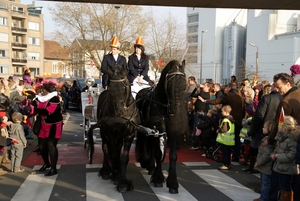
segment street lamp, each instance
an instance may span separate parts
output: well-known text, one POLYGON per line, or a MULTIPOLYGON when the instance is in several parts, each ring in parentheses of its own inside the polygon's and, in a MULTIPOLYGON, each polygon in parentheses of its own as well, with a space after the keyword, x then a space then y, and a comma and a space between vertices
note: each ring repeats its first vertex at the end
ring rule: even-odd
POLYGON ((256 73, 255 74, 258 79, 258 46, 252 43, 249 43, 249 45, 257 48, 256 55, 256 73))
POLYGON ((115 6, 116 11, 117 9, 117 14, 116 21, 117 19, 116 24, 116 36, 119 37, 118 34, 118 24, 119 16, 118 9, 121 7, 119 6, 115 6))
POLYGON ((202 30, 201 33, 201 50, 200 54, 201 52, 200 59, 200 84, 202 80, 202 66, 203 62, 202 61, 203 47, 203 34, 209 30, 202 30))

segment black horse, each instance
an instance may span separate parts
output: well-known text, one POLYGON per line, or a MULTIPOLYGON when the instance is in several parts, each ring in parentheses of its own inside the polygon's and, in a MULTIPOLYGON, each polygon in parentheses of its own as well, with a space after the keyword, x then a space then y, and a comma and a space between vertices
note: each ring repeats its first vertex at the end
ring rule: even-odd
POLYGON ((188 119, 185 101, 186 77, 184 72, 185 64, 184 60, 181 65, 178 61, 174 60, 166 65, 162 72, 158 83, 156 87, 153 91, 149 92, 149 89, 142 89, 137 95, 138 102, 137 106, 139 108, 142 126, 150 129, 147 135, 139 129, 137 131, 136 156, 142 167, 148 169, 148 174, 152 174, 151 181, 155 187, 162 187, 163 183, 165 179, 162 172, 162 161, 164 160, 165 150, 165 143, 166 139, 165 134, 167 134, 167 141, 170 149, 169 154, 169 158, 170 162, 167 180, 167 186, 171 194, 178 194, 178 186, 176 168, 177 154, 177 150, 183 140, 183 136, 188 130, 188 119))
POLYGON ((126 175, 126 171, 129 160, 129 152, 135 135, 135 131, 140 121, 139 114, 132 96, 130 82, 128 81, 126 67, 124 66, 116 65, 113 70, 108 70, 109 81, 107 90, 101 93, 97 105, 97 114, 98 120, 97 124, 89 129, 88 138, 89 145, 92 149, 91 154, 94 152, 93 129, 96 127, 100 127, 102 142, 102 148, 104 155, 103 165, 98 174, 98 176, 102 176, 103 179, 111 179, 117 186, 117 190, 120 192, 126 192, 132 190, 133 186, 131 181, 127 180, 126 175))

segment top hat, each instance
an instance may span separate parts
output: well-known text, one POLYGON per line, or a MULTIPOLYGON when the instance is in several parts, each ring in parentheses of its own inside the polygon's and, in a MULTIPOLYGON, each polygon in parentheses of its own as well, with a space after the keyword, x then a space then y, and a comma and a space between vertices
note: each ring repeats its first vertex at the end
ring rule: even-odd
POLYGON ((114 48, 118 48, 119 50, 120 46, 120 43, 117 37, 113 37, 113 39, 112 39, 110 47, 114 48))

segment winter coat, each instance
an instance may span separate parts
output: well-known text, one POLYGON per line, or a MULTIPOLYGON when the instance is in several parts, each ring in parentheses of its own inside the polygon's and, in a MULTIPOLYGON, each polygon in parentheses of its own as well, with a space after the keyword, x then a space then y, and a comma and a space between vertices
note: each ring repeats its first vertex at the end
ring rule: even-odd
MULTIPOLYGON (((285 94, 284 94, 283 98, 279 104, 276 111, 276 115, 274 119, 275 123, 279 123, 279 119, 282 108, 284 109, 284 112, 285 116, 291 116, 295 119, 298 124, 300 123, 300 89, 296 88, 298 87, 293 87, 285 94)), ((272 141, 272 137, 273 139, 275 135, 276 136, 278 130, 276 126, 274 130, 274 131, 269 135, 268 142, 272 141)))
POLYGON ((0 93, 0 111, 7 111, 10 104, 10 99, 9 101, 8 95, 7 97, 4 93, 0 93))
POLYGON ((219 104, 226 105, 230 105, 232 109, 231 114, 233 118, 235 121, 235 125, 241 128, 242 126, 242 119, 244 118, 245 114, 245 107, 244 98, 237 92, 233 90, 232 89, 229 93, 225 93, 221 98, 218 98, 214 100, 208 100, 207 99, 206 104, 212 104, 214 105, 219 104))
POLYGON ((300 164, 300 130, 299 132, 300 128, 298 127, 299 128, 295 131, 292 131, 289 137, 295 141, 296 143, 297 141, 296 152, 295 163, 298 164, 300 164))
POLYGON ((130 83, 133 83, 134 79, 138 76, 143 76, 143 79, 149 82, 151 81, 148 75, 149 67, 149 60, 148 56, 144 54, 141 57, 139 61, 136 55, 137 54, 133 54, 129 56, 128 61, 128 74, 130 83))
POLYGON ((282 97, 278 92, 274 91, 269 94, 262 97, 259 102, 251 123, 249 134, 250 135, 252 140, 251 143, 251 147, 254 148, 258 148, 261 140, 263 137, 262 129, 265 122, 269 121, 273 121, 279 104, 282 99, 282 97))
POLYGON ((205 103, 198 99, 198 96, 200 96, 205 100, 211 99, 210 98, 210 93, 208 92, 204 92, 202 88, 201 88, 200 92, 199 92, 196 87, 192 92, 191 97, 196 98, 196 100, 194 104, 195 108, 196 113, 197 112, 201 112, 201 111, 205 113, 209 110, 209 106, 205 104, 205 103))
POLYGON ((271 175, 272 171, 271 169, 272 167, 272 161, 270 156, 271 154, 274 150, 275 146, 270 144, 269 143, 266 147, 263 142, 266 140, 267 140, 268 136, 265 136, 261 141, 261 143, 259 147, 256 161, 258 166, 254 168, 263 174, 270 175, 271 175))
POLYGON ((27 144, 27 139, 26 141, 23 125, 22 127, 21 123, 15 123, 10 125, 10 129, 9 133, 10 137, 16 139, 19 145, 23 145, 27 144))
POLYGON ((197 128, 201 130, 201 136, 206 138, 210 138, 214 139, 216 136, 215 132, 216 134, 215 127, 216 129, 215 121, 214 117, 205 116, 201 115, 199 115, 199 117, 202 121, 197 126, 197 128))
POLYGON ((127 65, 126 58, 124 56, 118 55, 117 61, 116 61, 111 53, 104 56, 101 65, 101 72, 103 73, 102 78, 102 84, 103 88, 106 88, 108 81, 108 67, 111 71, 117 64, 124 66, 127 70, 127 65))
POLYGON ((277 159, 275 161, 273 168, 273 170, 279 173, 289 175, 293 175, 297 173, 295 161, 296 152, 296 148, 297 142, 293 140, 290 136, 291 133, 279 133, 278 131, 277 137, 276 135, 275 140, 277 140, 276 147, 273 153, 278 155, 277 159))

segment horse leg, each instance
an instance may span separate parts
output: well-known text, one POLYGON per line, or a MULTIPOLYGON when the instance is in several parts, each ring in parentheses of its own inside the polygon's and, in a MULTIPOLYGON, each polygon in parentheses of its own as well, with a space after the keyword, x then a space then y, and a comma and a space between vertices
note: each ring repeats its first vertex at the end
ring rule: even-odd
POLYGON ((169 170, 167 180, 167 187, 169 188, 169 192, 172 194, 178 194, 178 185, 176 169, 177 155, 177 153, 176 140, 172 139, 170 139, 169 144, 170 148, 169 157, 170 162, 169 165, 169 170))
POLYGON ((102 148, 104 157, 103 162, 102 168, 99 170, 98 175, 100 178, 102 175, 102 179, 107 180, 110 178, 111 174, 111 167, 109 163, 108 146, 108 145, 105 139, 103 137, 102 140, 102 148))
POLYGON ((117 186, 117 190, 121 193, 124 193, 133 190, 133 188, 132 181, 128 180, 127 181, 126 175, 127 167, 129 160, 129 153, 130 149, 134 136, 131 137, 124 140, 124 144, 123 153, 120 160, 121 164, 119 176, 119 182, 117 186))
POLYGON ((154 140, 153 149, 154 147, 154 157, 156 162, 156 166, 154 170, 154 172, 151 178, 151 183, 155 184, 154 185, 154 187, 163 187, 163 183, 165 182, 165 178, 162 172, 162 164, 161 160, 162 156, 162 150, 161 152, 160 147, 159 138, 156 137, 154 140))

